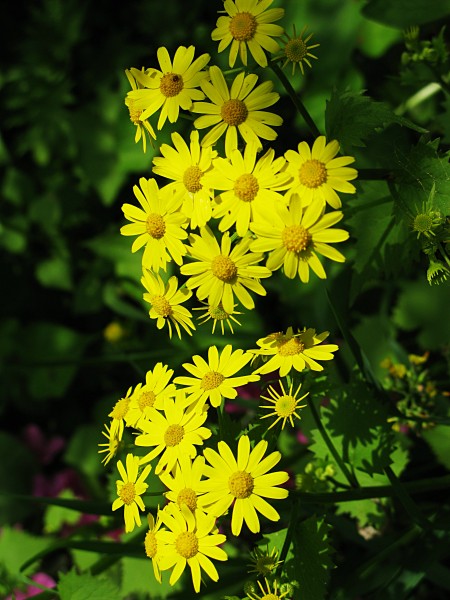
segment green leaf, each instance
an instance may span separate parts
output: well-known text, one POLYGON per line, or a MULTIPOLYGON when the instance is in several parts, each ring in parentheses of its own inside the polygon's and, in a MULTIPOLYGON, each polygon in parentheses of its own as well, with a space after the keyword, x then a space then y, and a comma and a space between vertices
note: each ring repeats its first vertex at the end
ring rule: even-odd
MULTIPOLYGON (((0 564, 13 576, 18 576, 21 570, 22 564, 36 554, 40 552, 49 545, 49 539, 42 536, 36 537, 23 531, 7 527, 3 527, 0 536, 0 564)), ((24 572, 30 574, 30 568, 24 572)))
POLYGON ((362 12, 364 16, 375 21, 401 28, 405 28, 411 25, 419 25, 437 20, 448 16, 450 9, 450 0, 441 0, 434 2, 430 2, 430 0, 369 0, 369 3, 363 8, 362 12))
POLYGON ((375 101, 361 92, 346 91, 342 92, 333 89, 331 97, 327 102, 325 115, 327 139, 337 139, 342 146, 348 150, 351 146, 365 147, 365 141, 379 129, 382 129, 393 123, 413 129, 419 132, 426 131, 408 120, 395 114, 387 104, 375 101))
POLYGON ((67 291, 71 290, 73 285, 71 275, 70 266, 67 259, 65 260, 60 257, 53 257, 40 262, 36 269, 36 278, 43 286, 67 291))
POLYGON ((321 518, 313 516, 298 524, 295 531, 293 546, 294 546, 294 570, 295 578, 299 583, 299 592, 294 597, 300 600, 323 600, 326 596, 327 588, 333 563, 331 556, 333 551, 329 542, 329 536, 330 526, 321 518))
POLYGON ((97 452, 98 448, 98 444, 101 438, 101 432, 93 425, 87 424, 78 428, 72 438, 65 453, 64 459, 67 463, 88 476, 97 475, 102 469, 100 456, 97 452))
MULTIPOLYGON (((357 383, 343 387, 334 394, 329 406, 322 408, 321 415, 323 424, 337 451, 347 465, 371 474, 383 473, 383 469, 391 463, 391 453, 394 449, 392 443, 392 433, 387 422, 387 412, 384 406, 374 400, 371 394, 363 383, 357 383)), ((318 458, 324 459, 330 462, 334 461, 319 431, 315 428, 312 432, 313 442, 309 449, 318 458)))
POLYGON ((450 151, 442 155, 438 155, 439 139, 426 143, 422 141, 405 152, 396 148, 394 158, 398 172, 396 179, 398 186, 398 191, 402 204, 399 208, 405 207, 411 214, 415 214, 427 200, 433 187, 435 188, 432 206, 435 210, 439 210, 445 215, 450 214, 450 151))
POLYGON ((422 431, 422 437, 430 446, 435 454, 440 463, 450 470, 450 427, 443 425, 437 425, 431 429, 422 431))
MULTIPOLYGON (((47 533, 54 533, 60 530, 64 524, 74 525, 79 519, 79 515, 74 511, 64 507, 55 505, 47 507, 44 517, 44 531, 47 533)), ((59 494, 58 498, 67 499, 75 499, 75 496, 71 490, 64 490, 59 494)))
POLYGON ((118 600, 122 600, 122 596, 118 588, 109 580, 87 574, 79 575, 73 570, 65 574, 61 573, 58 588, 61 600, 118 600))

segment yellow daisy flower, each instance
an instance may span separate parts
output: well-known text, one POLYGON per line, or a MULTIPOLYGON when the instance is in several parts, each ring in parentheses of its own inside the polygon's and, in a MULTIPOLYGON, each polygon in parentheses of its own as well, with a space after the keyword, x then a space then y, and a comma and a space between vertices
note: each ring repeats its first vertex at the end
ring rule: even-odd
POLYGON ((105 465, 115 456, 119 448, 120 444, 120 440, 118 436, 118 431, 113 435, 111 432, 111 426, 108 427, 105 423, 105 431, 102 432, 102 435, 107 439, 107 443, 98 444, 99 448, 103 448, 99 450, 98 449, 98 453, 106 453, 101 462, 105 465))
POLYGON ((214 170, 208 175, 208 182, 215 190, 224 191, 215 198, 213 208, 213 217, 222 218, 219 224, 219 231, 226 231, 236 224, 236 230, 239 237, 244 237, 248 230, 250 222, 254 220, 254 215, 259 212, 263 215, 270 215, 278 204, 284 204, 284 198, 278 191, 287 189, 292 181, 291 175, 285 172, 280 172, 286 162, 282 156, 274 160, 275 154, 274 149, 269 149, 258 161, 256 160, 258 147, 255 143, 246 144, 243 155, 238 149, 232 151, 228 160, 221 158, 214 160, 214 170))
POLYGON ((187 394, 187 401, 191 404, 195 404, 195 410, 201 410, 207 400, 215 408, 220 406, 223 398, 235 399, 237 395, 236 387, 258 380, 258 376, 247 375, 232 377, 251 361, 252 355, 240 349, 233 351, 232 346, 229 344, 224 347, 220 355, 216 346, 210 346, 208 350, 208 363, 199 355, 192 356, 194 364, 188 363, 183 364, 184 369, 194 377, 181 376, 174 379, 174 384, 186 386, 183 391, 187 394))
POLYGON ((349 181, 355 179, 358 174, 356 169, 347 166, 356 160, 349 156, 335 157, 339 151, 339 144, 335 139, 327 144, 325 136, 319 136, 315 141, 311 150, 306 142, 299 143, 297 152, 289 150, 284 154, 288 162, 287 170, 294 178, 294 183, 288 192, 287 197, 294 193, 298 193, 302 200, 303 205, 307 205, 316 200, 330 204, 335 210, 342 206, 341 200, 336 192, 355 193, 356 189, 349 181))
POLYGON ((186 288, 178 289, 178 280, 176 276, 170 277, 166 285, 159 274, 155 274, 148 270, 144 270, 141 281, 148 293, 144 293, 143 299, 151 305, 149 313, 150 318, 157 320, 156 324, 158 329, 162 329, 166 323, 169 329, 169 337, 172 338, 172 327, 174 327, 181 340, 181 334, 180 325, 189 335, 193 335, 191 331, 196 329, 191 319, 192 316, 189 310, 179 305, 191 297, 192 292, 186 288))
POLYGON ((262 416, 261 419, 275 417, 274 422, 267 428, 270 429, 276 425, 282 419, 282 428, 283 430, 287 420, 289 420, 292 427, 294 426, 293 417, 300 419, 300 415, 295 411, 300 408, 304 408, 306 405, 301 405, 300 403, 308 394, 308 392, 298 399, 297 396, 301 388, 301 383, 298 387, 294 394, 292 393, 293 387, 293 382, 291 383, 288 394, 284 389, 282 381, 280 379, 279 383, 282 393, 281 395, 273 386, 269 386, 268 389, 269 397, 261 395, 261 399, 268 401, 270 405, 264 405, 260 404, 261 408, 272 410, 272 412, 262 416))
POLYGON ((255 573, 259 576, 270 576, 282 562, 278 560, 278 551, 274 546, 269 553, 268 545, 263 551, 260 547, 256 547, 250 554, 252 562, 246 566, 252 567, 247 573, 255 573))
POLYGON ((244 520, 251 532, 256 533, 260 532, 260 526, 257 511, 271 521, 278 521, 280 517, 278 513, 264 498, 283 499, 288 496, 288 490, 277 487, 287 481, 289 477, 288 473, 284 471, 268 473, 281 459, 281 453, 277 451, 271 453, 263 459, 268 446, 267 441, 261 440, 251 451, 249 436, 243 435, 239 439, 236 459, 227 444, 223 441, 218 442, 218 452, 206 447, 203 454, 211 466, 205 465, 204 472, 207 479, 199 483, 199 490, 206 493, 198 498, 198 502, 210 513, 218 517, 226 513, 229 508, 233 503, 231 527, 233 535, 239 536, 244 520))
POLYGON ((160 481, 170 490, 164 494, 168 500, 175 503, 181 508, 184 503, 193 514, 197 508, 198 485, 202 477, 205 461, 203 456, 197 456, 193 461, 185 455, 180 455, 180 461, 176 464, 172 475, 167 471, 160 474, 160 481))
POLYGON ((158 510, 156 521, 151 512, 147 516, 149 526, 149 530, 146 534, 144 542, 145 552, 148 558, 152 559, 152 562, 155 578, 161 584, 161 571, 159 563, 161 556, 164 551, 165 544, 161 537, 162 532, 166 530, 162 526, 161 513, 163 512, 158 510))
POLYGON ((169 383, 174 371, 160 362, 154 366, 153 370, 149 370, 146 374, 146 378, 145 384, 139 383, 136 387, 134 392, 131 398, 128 410, 125 416, 125 421, 127 425, 139 429, 140 423, 148 418, 148 412, 151 407, 159 410, 163 409, 165 397, 174 397, 176 390, 175 385, 169 383))
POLYGON ((209 305, 216 306, 222 303, 223 310, 229 314, 233 313, 235 304, 234 299, 234 294, 244 307, 248 309, 254 308, 254 301, 246 288, 259 295, 266 296, 266 292, 258 279, 269 277, 272 273, 268 268, 254 265, 264 258, 262 254, 249 252, 250 238, 243 239, 232 248, 229 233, 222 235, 221 247, 209 227, 200 229, 200 235, 191 234, 192 244, 188 252, 195 262, 183 265, 181 269, 181 274, 190 276, 186 283, 187 287, 192 290, 198 288, 196 294, 199 301, 208 298, 209 305))
POLYGON ((130 532, 134 530, 135 525, 141 526, 140 514, 138 509, 145 510, 144 504, 140 496, 145 492, 149 485, 144 482, 151 470, 151 465, 146 465, 138 479, 139 458, 129 453, 126 458, 126 471, 120 459, 117 463, 117 467, 122 479, 116 481, 118 498, 112 503, 112 510, 114 511, 124 506, 124 510, 125 532, 130 532))
POLYGON ((130 387, 127 392, 126 396, 118 400, 115 404, 112 411, 107 415, 113 418, 112 419, 110 429, 110 437, 116 437, 119 442, 122 438, 125 424, 125 418, 127 414, 129 408, 130 400, 131 402, 132 387, 130 387))
POLYGON ((268 63, 264 50, 274 53, 279 49, 279 44, 271 38, 281 36, 285 30, 281 27, 272 23, 284 17, 284 9, 278 8, 268 9, 274 0, 224 0, 224 8, 228 16, 220 16, 217 21, 216 26, 211 35, 213 41, 220 41, 218 49, 219 54, 231 44, 229 59, 229 67, 234 66, 238 53, 243 64, 247 66, 247 48, 257 63, 262 67, 266 67, 268 63))
POLYGON ((258 78, 255 74, 245 75, 244 71, 237 75, 229 89, 222 72, 217 66, 211 66, 209 72, 211 81, 204 80, 201 85, 204 93, 212 102, 194 102, 191 112, 204 114, 194 121, 194 127, 201 129, 213 126, 202 140, 201 145, 206 147, 212 145, 226 132, 225 145, 226 154, 229 155, 232 150, 238 147, 238 131, 246 143, 254 142, 260 147, 260 138, 267 140, 274 140, 278 135, 270 126, 280 126, 284 120, 278 115, 262 110, 274 104, 279 98, 279 94, 273 91, 273 83, 269 81, 263 83, 255 88, 258 78))
POLYGON ((259 587, 263 595, 257 595, 253 593, 248 593, 247 596, 252 600, 282 600, 289 593, 288 590, 281 592, 278 587, 278 582, 275 580, 273 583, 273 587, 271 590, 271 586, 268 580, 265 578, 266 590, 259 580, 257 582, 259 587))
POLYGON ((207 427, 202 427, 207 417, 207 411, 202 412, 186 411, 186 402, 182 394, 173 399, 167 397, 162 413, 153 408, 149 410, 148 420, 141 422, 141 429, 144 433, 137 436, 134 443, 138 446, 148 447, 155 446, 145 457, 141 458, 141 464, 148 462, 161 454, 158 464, 155 469, 155 474, 160 474, 163 469, 172 470, 182 455, 194 458, 197 453, 196 445, 203 445, 203 441, 211 436, 211 432, 207 427))
POLYGON ((300 372, 307 367, 315 371, 322 371, 324 367, 316 361, 332 360, 334 357, 333 352, 338 351, 338 346, 334 344, 321 344, 330 334, 326 331, 316 335, 315 329, 309 328, 295 334, 292 327, 288 327, 286 333, 280 332, 272 334, 258 340, 257 344, 261 349, 249 351, 253 354, 271 358, 264 364, 253 372, 257 374, 264 374, 271 373, 279 369, 279 376, 284 377, 290 372, 292 368, 300 372))
MULTIPOLYGON (((157 139, 153 128, 147 119, 142 119, 142 110, 136 109, 135 101, 128 94, 125 100, 125 104, 128 108, 131 122, 136 126, 135 143, 138 143, 141 138, 142 140, 144 153, 146 152, 147 144, 147 134, 151 144, 153 147, 153 140, 157 139)), ((133 91, 134 90, 140 89, 140 85, 129 69, 124 71, 133 91)), ((142 69, 144 75, 146 70, 142 69)))
POLYGON ((199 143, 199 133, 195 130, 190 133, 190 147, 177 132, 172 133, 172 140, 174 148, 166 144, 161 144, 160 151, 163 157, 154 157, 153 162, 153 173, 175 181, 165 186, 183 194, 183 200, 182 211, 190 221, 190 228, 203 227, 210 220, 212 212, 211 202, 214 194, 213 189, 204 184, 204 176, 212 167, 212 161, 218 154, 211 147, 202 148, 199 143))
POLYGON ((233 326, 231 322, 232 321, 241 327, 241 323, 233 315, 241 315, 242 313, 233 309, 232 313, 225 312, 221 303, 217 306, 213 306, 206 302, 202 302, 203 307, 196 307, 192 309, 202 311, 205 313, 199 316, 198 320, 200 324, 204 324, 209 320, 213 320, 212 332, 214 335, 217 323, 220 323, 221 332, 223 336, 225 332, 224 322, 227 324, 232 334, 234 334, 233 326))
POLYGON ((145 119, 161 109, 157 126, 160 131, 167 118, 172 123, 177 121, 180 109, 190 111, 193 101, 203 100, 204 95, 198 88, 201 82, 208 76, 207 72, 202 70, 210 60, 210 54, 203 54, 193 61, 195 50, 194 46, 185 47, 181 46, 176 50, 172 64, 167 48, 161 46, 157 51, 158 62, 161 70, 151 69, 146 73, 133 68, 131 73, 143 89, 139 89, 129 92, 128 96, 134 103, 135 109, 142 111, 140 118, 145 119))
POLYGON ((182 201, 182 196, 164 188, 159 189, 155 179, 140 178, 140 188, 135 185, 133 191, 142 208, 137 207, 130 204, 123 204, 122 209, 125 216, 131 223, 124 225, 120 231, 123 236, 138 236, 132 246, 132 253, 145 246, 142 262, 143 266, 157 272, 161 269, 166 270, 167 263, 173 259, 178 265, 182 264, 186 248, 182 241, 188 237, 182 226, 187 220, 184 214, 179 211, 182 201))
POLYGON ((278 205, 278 210, 270 215, 270 222, 261 220, 250 225, 251 230, 256 234, 257 238, 249 245, 252 251, 270 253, 266 263, 267 268, 274 271, 283 266, 284 275, 292 279, 298 275, 302 283, 308 283, 310 267, 320 279, 326 279, 326 273, 318 256, 319 254, 337 262, 344 262, 345 258, 341 253, 329 244, 345 241, 349 238, 348 232, 342 229, 333 229, 332 226, 339 222, 343 217, 343 213, 337 210, 324 215, 325 206, 315 201, 304 208, 298 195, 294 195, 289 207, 278 205))
POLYGON ((285 33, 284 35, 286 39, 282 48, 282 52, 279 56, 275 56, 272 60, 277 60, 284 61, 282 68, 284 68, 290 63, 292 63, 292 75, 294 75, 297 65, 303 76, 304 74, 304 70, 303 63, 306 63, 312 69, 312 65, 309 59, 310 58, 317 60, 319 58, 309 51, 321 45, 319 43, 308 45, 308 42, 312 39, 313 33, 304 38, 303 37, 308 26, 304 26, 299 35, 297 35, 295 23, 293 26, 293 35, 292 37, 285 33))
POLYGON ((183 573, 187 565, 190 567, 193 584, 195 592, 199 593, 201 582, 201 570, 205 571, 213 581, 217 581, 219 576, 215 567, 210 559, 226 561, 228 557, 225 551, 217 546, 226 542, 226 536, 218 533, 215 524, 215 519, 196 509, 195 516, 184 504, 181 509, 175 504, 170 504, 161 514, 161 518, 169 531, 165 531, 161 536, 165 543, 164 554, 160 560, 161 569, 173 569, 170 577, 169 584, 174 585, 183 573))

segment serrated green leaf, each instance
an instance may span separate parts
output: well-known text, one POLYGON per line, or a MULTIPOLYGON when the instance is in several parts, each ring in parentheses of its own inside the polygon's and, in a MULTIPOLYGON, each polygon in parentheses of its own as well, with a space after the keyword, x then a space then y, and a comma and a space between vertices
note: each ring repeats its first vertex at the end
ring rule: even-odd
MULTIPOLYGON (((391 463, 391 454, 394 450, 392 442, 392 432, 387 422, 387 413, 385 407, 375 400, 363 383, 356 383, 342 388, 334 395, 328 407, 322 409, 321 416, 323 424, 337 451, 347 465, 370 474, 377 473, 382 473, 384 468, 391 463)), ((314 428, 312 432, 313 442, 309 449, 318 458, 334 462, 327 446, 318 430, 314 428)))
MULTIPOLYGON (((299 600, 321 600, 325 599, 333 562, 331 557, 333 551, 329 542, 330 526, 321 518, 314 516, 296 525, 293 543, 294 550, 293 567, 294 579, 299 582, 299 587, 293 597, 299 600)), ((290 570, 286 564, 288 572, 290 570)))
POLYGON ((118 588, 109 580, 87 574, 79 575, 73 570, 65 574, 61 573, 58 588, 61 600, 122 600, 122 596, 118 588))
POLYGON ((450 12, 450 0, 441 0, 434 2, 427 0, 369 0, 368 4, 362 10, 363 15, 378 22, 402 28, 412 25, 419 25, 437 20, 447 16, 450 12))
POLYGON ((329 101, 327 102, 325 115, 327 139, 335 139, 348 151, 349 147, 354 146, 364 147, 367 139, 377 131, 378 127, 382 129, 393 123, 413 129, 419 132, 426 131, 406 119, 395 114, 389 106, 382 102, 375 101, 359 92, 346 91, 342 92, 334 90, 329 101))
POLYGON ((434 185, 434 194, 432 202, 432 208, 440 211, 445 215, 450 215, 450 151, 442 155, 438 154, 439 139, 428 143, 420 142, 406 153, 396 148, 394 155, 397 170, 396 181, 401 202, 400 211, 404 206, 413 216, 427 200, 434 185))

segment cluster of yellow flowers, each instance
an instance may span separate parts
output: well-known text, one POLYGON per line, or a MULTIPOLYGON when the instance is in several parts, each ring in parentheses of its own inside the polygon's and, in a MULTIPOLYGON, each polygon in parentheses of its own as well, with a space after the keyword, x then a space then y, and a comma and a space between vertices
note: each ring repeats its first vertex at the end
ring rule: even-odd
MULTIPOLYGON (((309 268, 321 279, 327 278, 318 254, 342 263, 344 256, 331 245, 348 239, 348 232, 333 227, 343 218, 338 192, 355 193, 351 180, 357 178, 353 157, 338 157, 339 143, 319 135, 311 147, 304 141, 278 158, 270 147, 259 157, 263 142, 275 140, 283 118, 266 110, 280 99, 269 80, 258 84, 258 76, 241 71, 230 82, 219 66, 208 66, 210 55, 195 56, 195 47, 178 47, 172 59, 165 47, 157 49, 159 68, 132 69, 125 71, 132 88, 125 99, 136 130, 136 142, 142 140, 145 153, 148 137, 153 144, 157 134, 149 119, 158 112, 157 130, 177 120, 182 110, 196 115, 188 144, 178 132, 172 133, 171 144, 161 144, 160 155, 153 159, 153 174, 171 181, 161 188, 154 178, 142 178, 133 190, 139 205, 124 204, 122 210, 129 223, 122 227, 121 234, 134 237, 132 252, 145 248, 142 255, 144 298, 150 305, 149 314, 160 330, 166 325, 170 334, 195 331, 192 314, 183 304, 195 295, 203 312, 199 322, 213 320, 213 327, 238 324, 239 308, 254 309, 254 296, 267 294, 261 282, 281 267, 288 278, 309 282, 309 268), (224 156, 220 156, 216 142, 224 136, 224 156), (179 268, 177 275, 167 274, 176 264, 179 268), (199 131, 210 128, 200 140, 199 131)), ((228 555, 220 546, 227 538, 218 529, 216 520, 231 511, 231 533, 238 537, 244 522, 252 533, 260 532, 259 514, 274 522, 281 516, 266 499, 286 499, 288 472, 272 470, 282 458, 279 451, 268 452, 268 442, 262 439, 252 447, 248 435, 240 435, 236 449, 219 440, 215 449, 203 445, 213 434, 205 424, 211 407, 222 411, 224 402, 238 397, 237 387, 258 381, 262 375, 279 371, 279 380, 268 387, 259 408, 270 411, 260 418, 274 418, 269 428, 300 418, 301 384, 295 388, 290 371, 323 370, 320 361, 332 360, 338 345, 323 343, 329 332, 317 333, 312 327, 301 330, 288 329, 259 339, 255 350, 209 347, 207 360, 196 354, 183 367, 187 374, 172 378, 174 370, 159 362, 146 375, 145 382, 130 388, 112 409, 102 448, 106 465, 121 448, 125 426, 133 430, 135 446, 148 448, 147 455, 128 453, 124 464, 118 460, 117 496, 112 510, 124 507, 125 531, 141 525, 140 512, 147 510, 142 497, 148 487, 146 481, 152 468, 166 489, 166 506, 148 517, 149 529, 145 541, 146 555, 152 559, 156 579, 161 582, 161 571, 172 570, 169 584, 175 584, 188 564, 196 593, 200 589, 202 569, 215 581, 219 578, 213 561, 225 561, 228 555), (289 376, 285 386, 280 379, 289 376)), ((277 39, 285 33, 282 27, 273 23, 284 16, 284 9, 269 8, 273 0, 224 0, 224 15, 220 16, 211 38, 219 43, 219 53, 229 47, 229 63, 232 68, 238 58, 247 67, 248 51, 261 68, 268 67, 267 54, 294 67, 311 66, 310 37, 288 36, 282 49, 277 39)), ((272 594, 268 580, 259 585, 264 597, 284 598, 275 580, 272 594)))

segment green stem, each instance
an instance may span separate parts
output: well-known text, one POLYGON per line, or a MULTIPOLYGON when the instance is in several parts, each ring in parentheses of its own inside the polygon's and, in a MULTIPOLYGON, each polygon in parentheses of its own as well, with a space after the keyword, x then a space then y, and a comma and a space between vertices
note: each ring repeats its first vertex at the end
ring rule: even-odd
POLYGON ((321 421, 320 416, 309 395, 307 398, 308 405, 316 425, 321 435, 331 454, 352 488, 358 488, 359 485, 354 475, 347 467, 347 466, 337 451, 333 443, 321 421))
POLYGON ((282 548, 279 559, 280 563, 277 570, 277 575, 280 576, 283 569, 283 564, 287 556, 290 546, 292 542, 295 528, 297 524, 298 514, 298 503, 296 498, 292 505, 291 516, 288 528, 284 542, 282 548))
MULTIPOLYGON (((313 493, 297 491, 291 492, 291 495, 297 496, 301 500, 302 504, 319 504, 324 503, 328 504, 379 498, 392 497, 397 494, 392 485, 383 485, 379 486, 367 486, 349 490, 336 492, 313 493)), ((420 480, 402 483, 402 486, 408 494, 412 494, 444 490, 450 489, 450 475, 440 477, 424 479, 420 480)))
POLYGON ((431 527, 431 523, 425 518, 410 496, 404 485, 400 482, 390 466, 386 466, 384 470, 391 484, 393 490, 399 501, 402 505, 406 512, 411 518, 413 522, 423 529, 428 529, 431 527))
POLYGON ((277 76, 291 99, 294 105, 305 121, 314 137, 318 138, 321 134, 306 108, 299 98, 289 81, 281 69, 276 63, 271 62, 270 67, 277 76))

